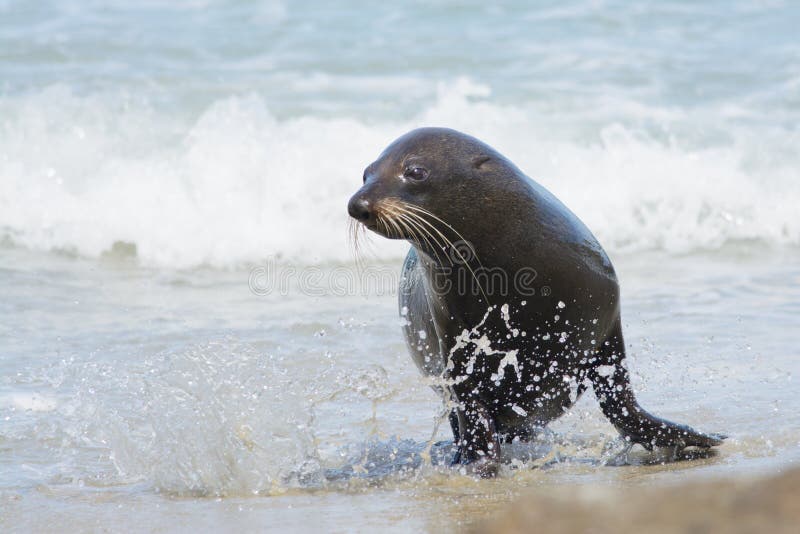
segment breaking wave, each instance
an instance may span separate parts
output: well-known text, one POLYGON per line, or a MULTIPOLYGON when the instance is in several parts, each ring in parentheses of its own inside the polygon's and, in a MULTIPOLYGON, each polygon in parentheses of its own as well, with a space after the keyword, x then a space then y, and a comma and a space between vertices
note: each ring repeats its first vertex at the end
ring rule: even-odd
MULTIPOLYGON (((274 257, 298 263, 339 262, 350 259, 346 236, 346 202, 359 185, 362 171, 390 141, 410 128, 425 125, 449 126, 471 133, 493 145, 558 196, 581 217, 611 252, 662 250, 673 253, 717 249, 731 242, 755 242, 772 246, 800 245, 800 221, 795 214, 800 198, 800 158, 791 147, 797 140, 790 134, 761 129, 708 126, 713 134, 697 140, 637 126, 637 121, 598 119, 562 118, 545 114, 530 107, 494 103, 487 87, 460 79, 440 86, 436 99, 410 119, 370 123, 360 118, 305 115, 278 119, 268 103, 255 94, 233 96, 214 102, 198 115, 166 113, 134 95, 76 94, 66 86, 52 86, 39 92, 0 97, 0 232, 0 238, 16 246, 95 257, 122 251, 148 267, 188 268, 201 265, 230 268, 274 257)), ((648 109, 631 102, 613 103, 622 117, 651 115, 666 125, 695 121, 679 110, 648 109)), ((404 245, 375 240, 377 256, 389 258, 402 255, 404 245)), ((710 125, 714 118, 698 118, 710 125)))

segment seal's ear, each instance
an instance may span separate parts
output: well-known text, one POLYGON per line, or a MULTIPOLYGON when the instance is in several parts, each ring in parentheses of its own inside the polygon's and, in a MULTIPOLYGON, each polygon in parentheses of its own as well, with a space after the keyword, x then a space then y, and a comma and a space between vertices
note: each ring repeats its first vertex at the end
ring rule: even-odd
POLYGON ((479 169, 486 163, 491 159, 489 155, 481 154, 473 157, 472 162, 474 168, 479 169))

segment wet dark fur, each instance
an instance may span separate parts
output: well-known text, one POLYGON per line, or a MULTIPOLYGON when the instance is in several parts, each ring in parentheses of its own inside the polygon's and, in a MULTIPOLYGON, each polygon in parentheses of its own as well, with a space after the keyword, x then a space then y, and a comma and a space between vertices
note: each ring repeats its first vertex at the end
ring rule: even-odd
POLYGON ((412 245, 404 264, 399 303, 407 321, 404 331, 412 357, 423 372, 443 379, 439 389, 453 401, 452 423, 458 450, 455 462, 473 465, 479 474, 494 474, 503 440, 529 438, 534 429, 562 415, 590 383, 606 416, 627 439, 644 446, 711 447, 720 444, 724 436, 706 434, 653 416, 638 405, 630 385, 620 319, 619 288, 613 266, 595 237, 568 208, 496 151, 476 139, 449 129, 427 128, 412 131, 395 141, 365 170, 363 187, 350 199, 349 212, 365 226, 387 237, 407 239, 412 245), (497 377, 500 360, 511 351, 516 351, 518 366, 505 365, 502 378, 497 377), (523 288, 515 287, 514 276, 521 271, 535 277, 523 288), (507 285, 489 283, 486 272, 505 273, 507 285), (475 340, 484 335, 491 343, 491 355, 480 351, 475 340), (413 175, 427 171, 425 179, 415 179, 413 175), (473 330, 468 340, 462 333, 473 330))

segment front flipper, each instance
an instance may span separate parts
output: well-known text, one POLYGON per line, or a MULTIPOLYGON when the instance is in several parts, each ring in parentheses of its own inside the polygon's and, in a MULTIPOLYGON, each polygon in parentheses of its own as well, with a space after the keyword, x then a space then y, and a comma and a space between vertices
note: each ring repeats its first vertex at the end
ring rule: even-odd
MULTIPOLYGON (((493 418, 485 407, 479 402, 472 399, 461 403, 454 413, 457 420, 457 434, 455 423, 453 427, 457 448, 453 463, 467 466, 468 471, 483 478, 488 478, 496 476, 499 468, 500 443, 493 418)), ((455 422, 451 417, 451 423, 455 422)))
POLYGON ((685 425, 675 423, 652 415, 639 406, 631 387, 628 371, 623 365, 624 355, 624 344, 622 340, 621 329, 618 325, 614 336, 610 339, 605 351, 601 355, 600 364, 590 369, 588 374, 604 414, 626 439, 633 443, 639 443, 650 451, 655 447, 674 447, 678 450, 688 447, 707 448, 720 445, 727 436, 720 434, 705 434, 685 425))

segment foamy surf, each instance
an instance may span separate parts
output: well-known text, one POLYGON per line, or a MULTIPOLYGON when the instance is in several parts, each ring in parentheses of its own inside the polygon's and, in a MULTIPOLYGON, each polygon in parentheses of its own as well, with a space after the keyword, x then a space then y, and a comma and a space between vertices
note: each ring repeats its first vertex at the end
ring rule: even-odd
MULTIPOLYGON (((307 264, 350 260, 346 237, 346 200, 359 185, 363 168, 398 134, 420 125, 446 125, 480 136, 516 162, 526 173, 549 188, 586 222, 610 251, 665 250, 671 252, 716 249, 735 241, 755 241, 770 246, 800 245, 800 223, 793 208, 800 200, 797 154, 787 149, 791 139, 760 139, 744 130, 731 132, 726 141, 692 146, 622 123, 610 123, 583 137, 558 131, 558 118, 544 116, 532 109, 493 103, 489 88, 463 79, 440 87, 436 100, 408 121, 368 123, 356 117, 327 118, 311 116, 277 119, 265 100, 254 94, 218 100, 194 118, 183 120, 156 111, 144 100, 76 95, 66 87, 52 87, 26 96, 5 96, 0 103, 5 118, 0 137, 0 228, 5 239, 13 244, 43 251, 62 251, 95 258, 123 248, 145 266, 183 268, 205 265, 228 268, 272 258, 307 264)), ((399 258, 403 245, 375 240, 378 258, 399 258)))

